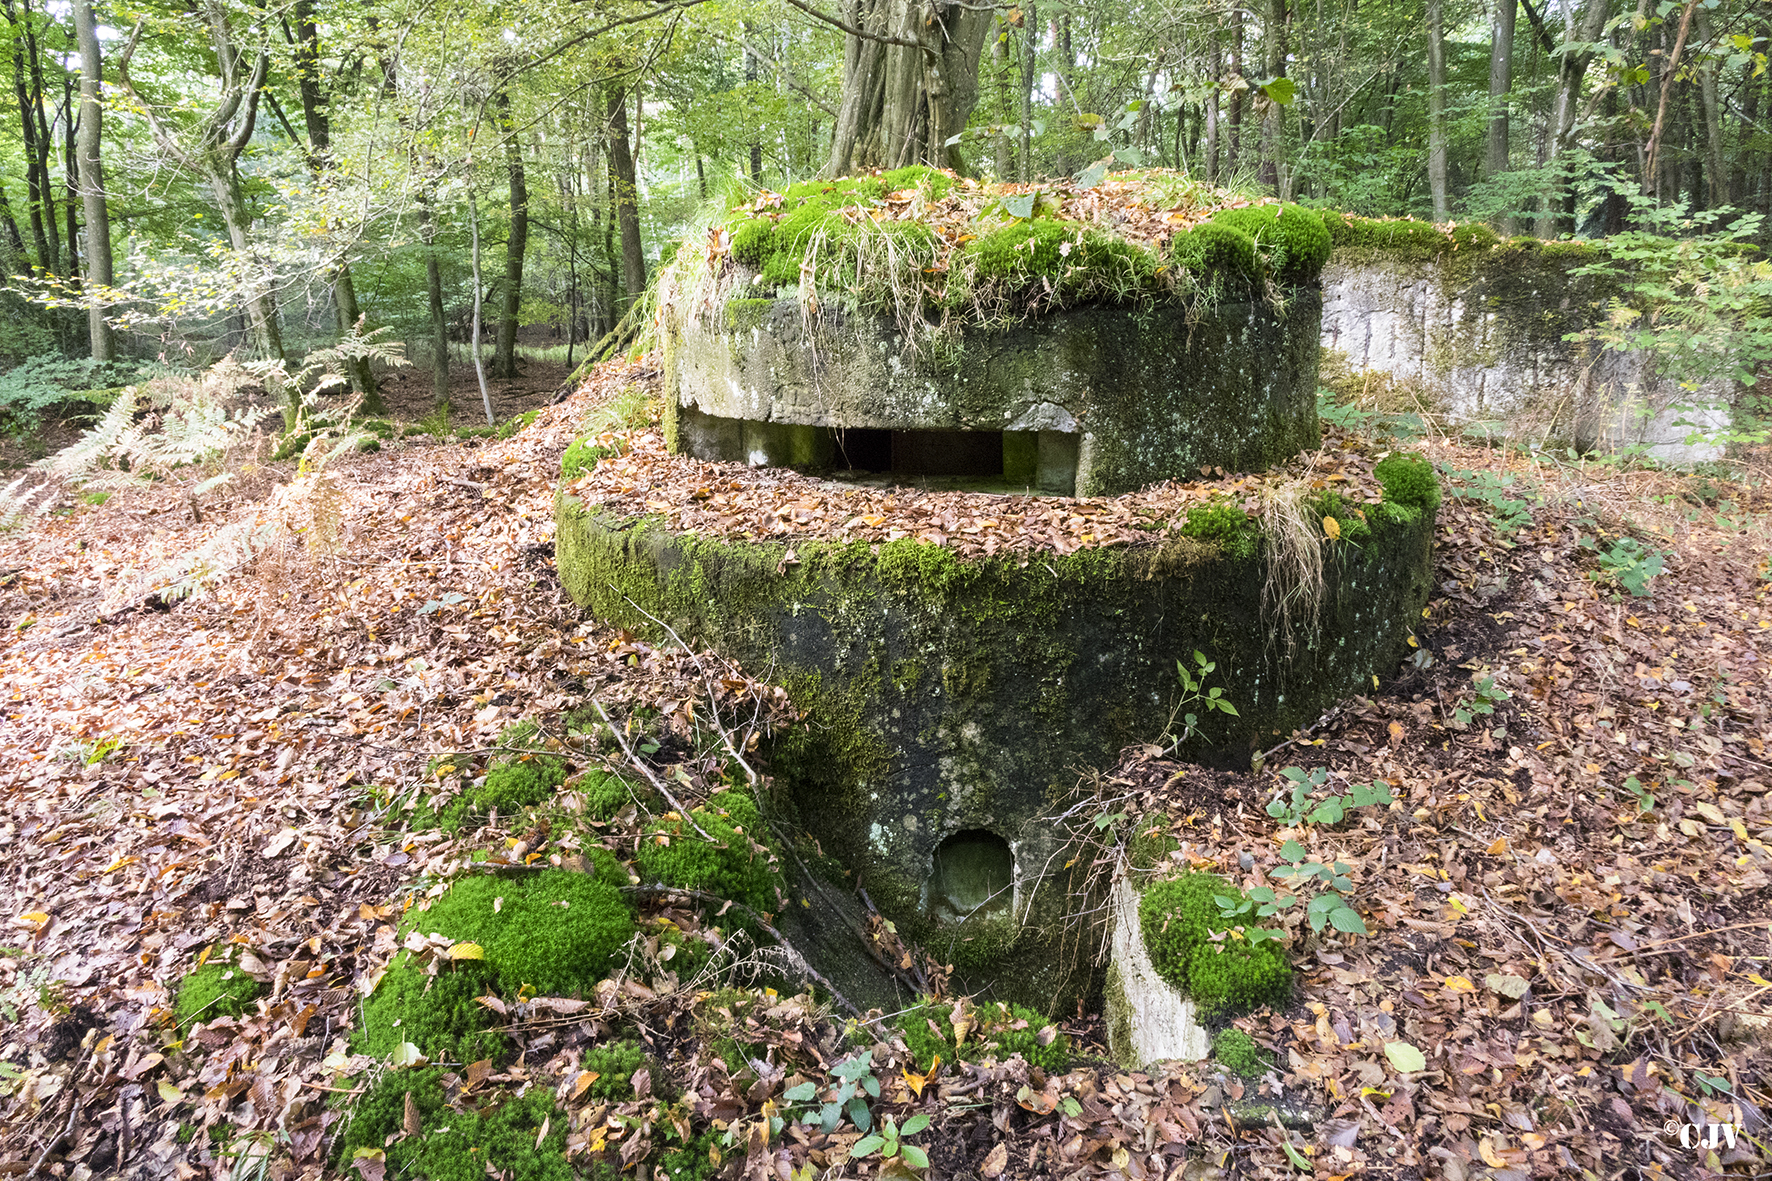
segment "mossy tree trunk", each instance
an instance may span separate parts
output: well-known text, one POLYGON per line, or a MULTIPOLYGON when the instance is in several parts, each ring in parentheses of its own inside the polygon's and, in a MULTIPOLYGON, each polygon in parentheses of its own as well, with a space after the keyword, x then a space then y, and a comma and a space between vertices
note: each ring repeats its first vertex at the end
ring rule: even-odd
POLYGON ((511 209, 506 254, 506 263, 493 373, 500 378, 516 378, 517 374, 515 350, 521 300, 529 218, 525 167, 511 112, 508 94, 502 90, 496 97, 499 127, 503 136, 511 209))
POLYGON ((978 95, 978 71, 986 36, 995 21, 993 9, 938 0, 850 0, 844 13, 851 31, 845 47, 843 95, 826 172, 838 176, 873 168, 894 168, 916 163, 967 171, 959 145, 947 142, 964 130, 978 95))

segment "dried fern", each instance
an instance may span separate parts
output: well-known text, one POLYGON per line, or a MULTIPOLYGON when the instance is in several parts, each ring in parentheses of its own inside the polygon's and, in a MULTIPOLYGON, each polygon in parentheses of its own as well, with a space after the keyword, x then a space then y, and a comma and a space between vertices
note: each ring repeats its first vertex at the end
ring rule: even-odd
POLYGON ((54 499, 48 494, 52 485, 40 484, 30 487, 25 487, 28 476, 22 475, 0 489, 0 532, 16 527, 31 516, 39 516, 46 512, 54 499))

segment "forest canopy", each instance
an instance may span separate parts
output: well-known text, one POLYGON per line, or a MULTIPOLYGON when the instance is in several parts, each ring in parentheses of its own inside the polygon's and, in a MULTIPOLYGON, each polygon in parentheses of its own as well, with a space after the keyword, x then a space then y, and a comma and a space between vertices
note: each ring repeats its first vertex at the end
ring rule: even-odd
MULTIPOLYGON (((1772 202, 1772 75, 1766 70, 1772 15, 1747 1, 1415 0, 1332 4, 1117 0, 981 5, 936 0, 923 10, 862 0, 671 0, 665 3, 337 4, 104 4, 3 0, 16 116, 0 123, 0 266, 9 277, 0 324, 0 367, 36 366, 0 393, 0 416, 16 431, 51 387, 107 387, 128 379, 142 360, 197 368, 223 355, 295 363, 316 349, 370 336, 432 372, 439 402, 479 324, 491 376, 514 377, 520 350, 570 364, 613 329, 682 241, 741 202, 809 180, 926 164, 992 183, 1097 182, 1111 169, 1166 168, 1251 199, 1267 196, 1371 216, 1488 221, 1500 234, 1714 236, 1760 244, 1772 202)), ((371 411, 377 406, 374 348, 346 348, 341 368, 371 411)))

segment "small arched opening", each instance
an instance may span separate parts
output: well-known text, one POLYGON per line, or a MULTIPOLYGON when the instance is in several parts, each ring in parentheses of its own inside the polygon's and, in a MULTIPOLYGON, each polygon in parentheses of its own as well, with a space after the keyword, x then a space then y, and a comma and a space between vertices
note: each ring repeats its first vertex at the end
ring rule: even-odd
POLYGON ((1008 912, 1013 902, 1014 884, 1014 855, 1007 842, 995 833, 981 829, 971 829, 952 834, 935 850, 931 878, 927 894, 932 916, 940 921, 954 922, 1008 912))

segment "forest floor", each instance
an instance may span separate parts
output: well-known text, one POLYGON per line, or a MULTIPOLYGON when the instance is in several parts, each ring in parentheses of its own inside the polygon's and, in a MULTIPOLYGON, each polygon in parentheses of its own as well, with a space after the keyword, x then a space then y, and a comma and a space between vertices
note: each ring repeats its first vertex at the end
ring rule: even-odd
MULTIPOLYGON (((846 1160, 859 1135, 769 1124, 796 1079, 824 1083, 847 1035, 875 1029, 876 1112, 926 1113, 931 1177, 1441 1177, 1448 1178, 1769 1176, 1772 1138, 1772 608, 1765 492, 1707 477, 1534 457, 1436 439, 1418 444, 1450 474, 1439 518, 1435 591, 1409 660, 1244 774, 1181 766, 1146 746, 1091 781, 1104 805, 1172 831, 1179 861, 1260 885, 1292 838, 1322 861, 1345 861, 1369 935, 1316 934, 1289 916, 1298 986, 1291 1006, 1237 1022, 1276 1057, 1266 1077, 1239 1081, 1200 1063, 1132 1073, 1107 1064, 1096 1021, 1055 1013, 1077 1044, 1074 1069, 1050 1075, 1015 1058, 915 1071, 891 1027, 848 1024, 811 999, 775 996, 746 1023, 763 1060, 733 1075, 698 1043, 702 992, 645 956, 589 998, 511 1006, 516 1059, 470 1066, 450 1092, 464 1106, 535 1087, 555 1093, 574 1159, 624 1165, 721 1123, 727 1173, 784 1178, 879 1175, 879 1156, 846 1160), (1327 769, 1329 785, 1385 779, 1398 801, 1330 826, 1270 816, 1284 766, 1327 769), (583 1050, 619 1027, 639 1030, 672 1085, 613 1104, 585 1092, 583 1050), (1252 1120, 1239 1100, 1279 1096, 1310 1115, 1307 1127, 1252 1120)), ((332 1159, 341 1108, 380 1068, 350 1050, 345 1032, 391 956, 404 907, 476 851, 519 860, 536 836, 494 826, 458 836, 412 831, 406 812, 436 786, 435 756, 488 760, 512 724, 600 706, 660 739, 647 768, 696 796, 729 772, 697 726, 746 715, 763 729, 796 724, 779 694, 704 655, 654 646, 584 619, 554 578, 552 505, 561 454, 599 404, 657 383, 656 369, 609 365, 509 440, 409 440, 307 472, 260 462, 193 506, 182 483, 139 484, 92 506, 69 494, 53 515, 0 538, 0 848, 9 885, 0 992, 0 1174, 88 1178, 379 1176, 378 1158, 332 1159), (171 1015, 178 981, 209 948, 230 944, 266 990, 252 1012, 180 1028, 171 1015), (245 525, 264 539, 251 562, 195 597, 166 602, 167 567, 245 525)), ((689 931, 707 920, 661 902, 652 915, 689 931)), ((601 757, 563 732, 551 742, 579 764, 601 757)), ((620 854, 638 838, 616 822, 607 843, 620 854)), ((793 512, 759 515, 793 537, 793 512)))

